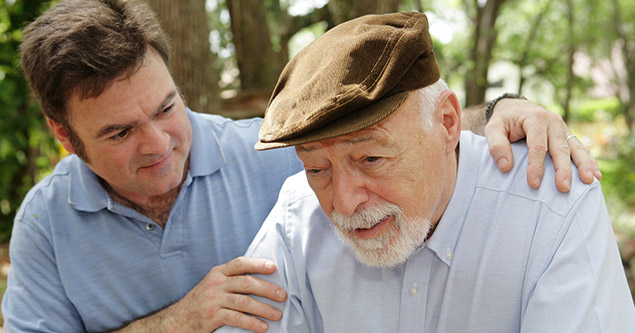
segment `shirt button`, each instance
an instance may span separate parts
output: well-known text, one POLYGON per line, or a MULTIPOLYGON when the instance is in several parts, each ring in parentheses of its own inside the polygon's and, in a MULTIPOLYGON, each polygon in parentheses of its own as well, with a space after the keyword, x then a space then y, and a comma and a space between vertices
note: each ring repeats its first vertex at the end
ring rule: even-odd
POLYGON ((446 259, 451 260, 453 257, 453 253, 448 249, 445 255, 446 259))
POLYGON ((413 296, 416 294, 417 294, 418 290, 417 285, 415 282, 410 289, 409 292, 410 295, 413 296))
POLYGON ((152 231, 155 227, 155 225, 151 223, 147 223, 146 226, 146 230, 148 231, 152 231))

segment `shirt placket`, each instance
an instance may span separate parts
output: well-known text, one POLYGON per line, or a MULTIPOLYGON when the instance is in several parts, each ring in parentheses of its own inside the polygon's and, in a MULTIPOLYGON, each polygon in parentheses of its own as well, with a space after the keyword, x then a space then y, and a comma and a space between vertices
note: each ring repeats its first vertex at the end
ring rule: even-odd
POLYGON ((411 257, 406 264, 404 279, 402 290, 399 332, 405 333, 416 332, 423 332, 426 324, 426 310, 431 267, 432 265, 432 252, 425 247, 422 252, 411 257))

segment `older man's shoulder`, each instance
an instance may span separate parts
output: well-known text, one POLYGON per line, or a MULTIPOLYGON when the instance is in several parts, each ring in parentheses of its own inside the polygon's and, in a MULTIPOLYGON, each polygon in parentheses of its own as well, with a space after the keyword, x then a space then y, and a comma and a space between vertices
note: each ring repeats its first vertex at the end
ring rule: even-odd
POLYGON ((571 162, 572 171, 572 183, 570 192, 566 193, 559 192, 555 185, 555 168, 551 157, 547 154, 544 164, 544 171, 541 185, 538 189, 534 189, 529 186, 527 179, 528 157, 528 149, 525 140, 518 141, 512 144, 514 163, 513 169, 506 173, 500 172, 489 152, 487 142, 484 137, 465 132, 461 139, 461 158, 466 157, 471 153, 473 160, 471 164, 476 168, 475 187, 494 191, 505 192, 511 195, 522 196, 528 199, 544 202, 557 212, 566 210, 593 187, 600 186, 597 180, 592 184, 587 185, 580 180, 576 166, 571 162))

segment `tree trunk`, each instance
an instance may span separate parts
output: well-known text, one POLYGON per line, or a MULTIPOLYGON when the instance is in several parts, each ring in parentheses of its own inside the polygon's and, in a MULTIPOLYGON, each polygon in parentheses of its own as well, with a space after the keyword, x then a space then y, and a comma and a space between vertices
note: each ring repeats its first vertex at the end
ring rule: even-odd
POLYGON ((565 122, 569 120, 570 116, 570 105, 575 77, 573 68, 574 62, 574 57, 576 46, 574 28, 574 13, 573 0, 567 0, 567 14, 568 36, 567 41, 567 70, 566 91, 563 103, 563 107, 564 111, 563 118, 565 122))
POLYGON ((635 98, 632 96, 635 96, 635 68, 631 62, 628 79, 629 83, 629 99, 624 108, 624 112, 626 124, 629 131, 632 134, 635 130, 635 98))
POLYGON ((215 57, 210 48, 209 36, 210 30, 207 19, 207 13, 205 7, 205 0, 147 0, 157 15, 162 27, 170 38, 171 48, 170 69, 172 76, 184 97, 188 106, 195 111, 207 113, 219 113, 220 101, 215 57))
POLYGON ((397 12, 399 4, 403 1, 399 0, 370 0, 366 1, 350 0, 330 0, 327 5, 331 19, 329 22, 329 28, 354 18, 369 14, 380 14, 393 12, 397 12))
POLYGON ((629 131, 631 134, 635 129, 635 43, 628 38, 627 34, 622 25, 623 24, 622 20, 620 7, 617 0, 612 0, 613 10, 613 19, 615 26, 618 39, 622 45, 621 49, 622 57, 627 72, 626 74, 627 96, 623 97, 622 98, 619 87, 616 94, 621 104, 622 111, 624 115, 626 124, 629 131))
POLYGON ((535 18, 532 23, 525 47, 517 63, 519 68, 519 75, 518 94, 522 95, 522 91, 526 78, 523 71, 528 62, 529 56, 530 51, 534 48, 534 43, 538 35, 538 31, 542 24, 543 20, 548 13, 552 2, 552 0, 547 0, 546 4, 535 18))
POLYGON ((279 5, 279 1, 274 1, 272 2, 277 5, 272 6, 271 13, 277 28, 275 32, 274 32, 280 41, 280 49, 278 53, 279 62, 283 68, 289 59, 289 41, 294 35, 302 29, 322 21, 329 22, 330 20, 330 15, 328 11, 327 4, 320 8, 317 8, 304 15, 298 16, 291 16, 286 9, 281 8, 279 5))
POLYGON ((488 82, 487 75, 492 54, 492 50, 496 40, 497 33, 495 25, 501 5, 506 1, 504 0, 488 0, 484 6, 480 8, 478 1, 474 0, 474 5, 476 8, 476 15, 473 19, 475 26, 472 49, 470 53, 470 64, 466 76, 466 106, 482 104, 485 99, 485 93, 488 86, 488 82))
POLYGON ((240 73, 241 90, 253 90, 272 89, 276 82, 282 67, 273 48, 270 31, 267 24, 265 3, 260 0, 226 0, 231 19, 231 27, 236 54, 237 63, 240 73))

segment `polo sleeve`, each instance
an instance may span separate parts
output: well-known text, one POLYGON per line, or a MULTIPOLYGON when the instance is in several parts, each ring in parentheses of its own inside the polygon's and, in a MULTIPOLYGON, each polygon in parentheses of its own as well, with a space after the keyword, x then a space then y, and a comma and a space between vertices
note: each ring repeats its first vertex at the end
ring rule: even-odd
POLYGON ((37 226, 29 224, 30 221, 16 220, 10 243, 11 266, 6 290, 2 304, 5 331, 10 332, 80 332, 85 330, 77 310, 66 296, 56 265, 56 260, 53 249, 49 240, 37 226))
POLYGON ((579 203, 567 217, 571 222, 560 244, 554 244, 555 251, 552 260, 548 262, 543 275, 539 278, 521 321, 521 332, 635 332, 635 311, 612 228, 599 183, 584 194, 579 203))

